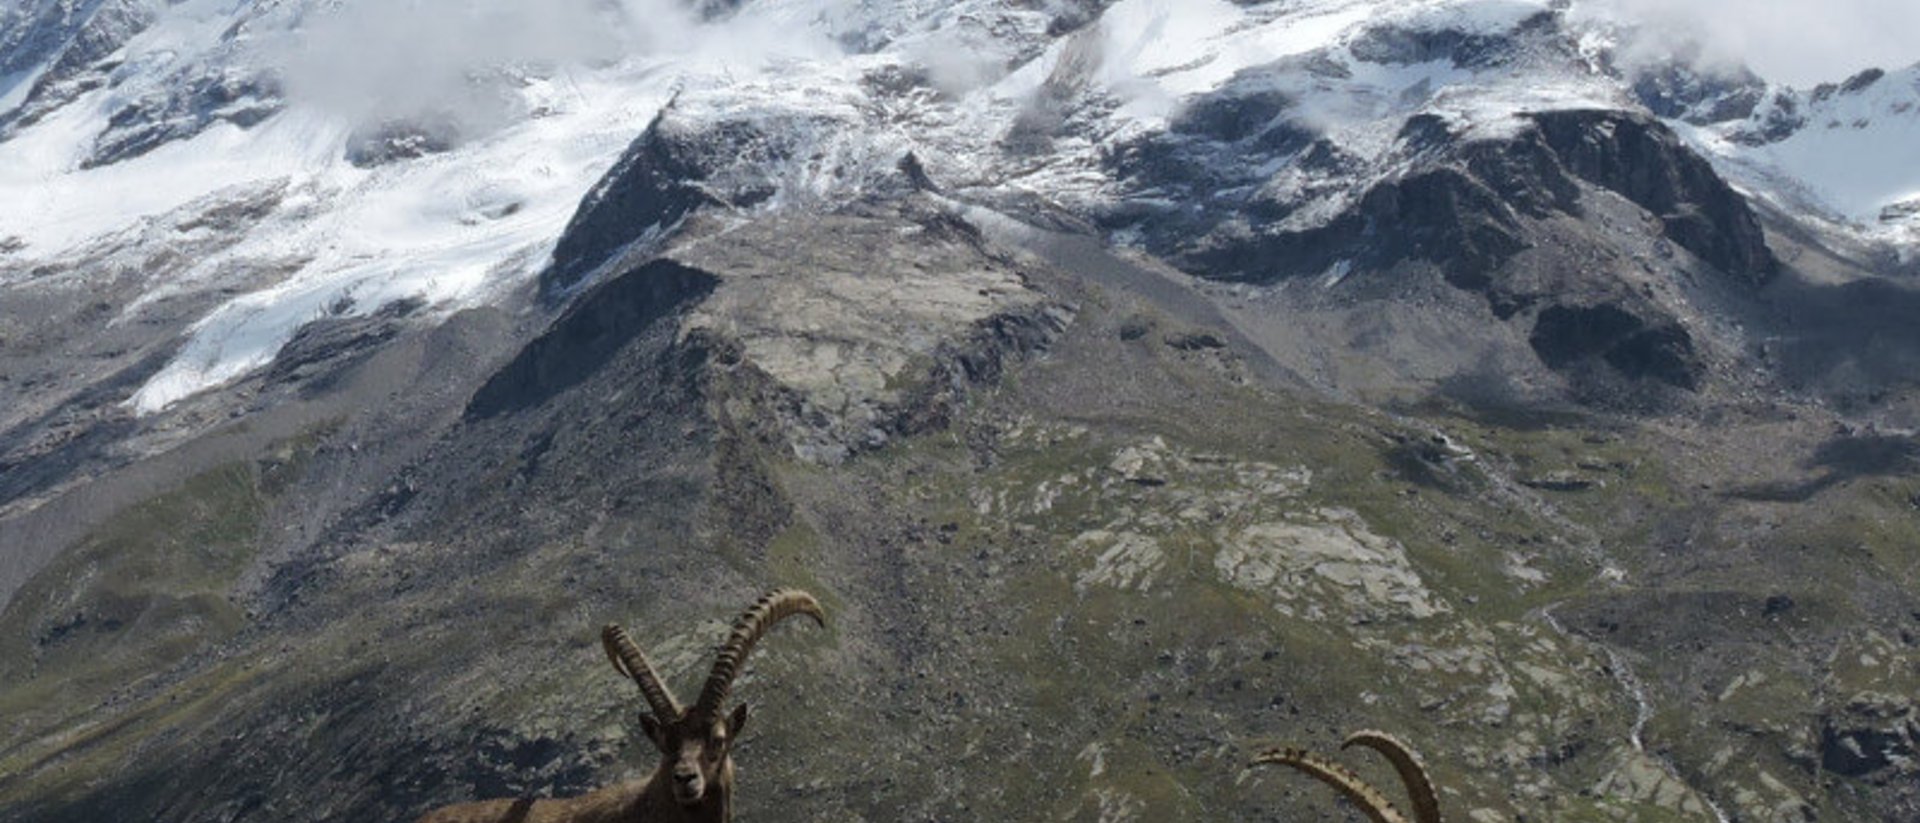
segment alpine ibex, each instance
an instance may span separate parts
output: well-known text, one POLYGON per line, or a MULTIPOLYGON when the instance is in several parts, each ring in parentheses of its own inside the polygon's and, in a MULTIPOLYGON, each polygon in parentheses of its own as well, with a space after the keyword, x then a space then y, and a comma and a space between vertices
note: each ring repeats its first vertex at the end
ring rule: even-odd
POLYGON ((748 707, 743 703, 727 713, 722 710, 745 659, 765 632, 787 617, 805 613, 824 628, 824 612, 813 596, 798 590, 774 590, 761 597, 734 622, 729 638, 720 650, 696 704, 684 710, 624 629, 611 623, 602 630, 603 646, 614 668, 637 684, 651 712, 640 716, 642 728, 663 757, 652 775, 609 786, 576 798, 493 800, 448 806, 428 813, 418 823, 725 823, 730 820, 734 773, 729 751, 748 719, 748 707))
MULTIPOLYGON (((1319 754, 1295 748, 1276 748, 1262 753, 1253 760, 1253 765, 1276 764, 1290 766, 1334 787, 1360 808, 1373 823, 1409 823, 1408 819, 1376 788, 1342 765, 1319 754)), ((1414 814, 1412 823, 1441 823, 1437 796, 1421 759, 1405 744, 1385 732, 1365 730, 1353 733, 1342 744, 1342 750, 1357 745, 1378 751, 1395 767, 1410 796, 1414 814)))

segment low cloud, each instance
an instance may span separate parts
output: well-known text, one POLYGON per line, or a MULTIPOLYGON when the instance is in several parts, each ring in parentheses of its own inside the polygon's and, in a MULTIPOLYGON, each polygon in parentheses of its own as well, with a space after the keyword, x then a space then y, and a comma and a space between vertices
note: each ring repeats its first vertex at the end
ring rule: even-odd
POLYGON ((667 41, 695 24, 674 2, 608 4, 587 0, 549 0, 537 4, 513 0, 354 0, 312 21, 287 41, 268 44, 269 60, 278 64, 288 93, 300 102, 315 104, 356 121, 431 112, 477 122, 497 115, 504 102, 488 89, 487 74, 502 67, 557 65, 612 58, 644 43, 650 34, 667 41), (637 25, 639 5, 653 5, 646 26, 637 25))
POLYGON ((1649 49, 1668 49, 1686 40, 1697 41, 1707 59, 1730 64, 1744 64, 1768 80, 1802 87, 1843 79, 1870 66, 1896 70, 1920 61, 1920 2, 1911 0, 1629 0, 1580 0, 1578 11, 1636 24, 1644 38, 1640 45, 1649 49))
POLYGON ((687 0, 347 0, 280 39, 261 43, 265 63, 276 67, 289 97, 297 103, 315 105, 358 124, 413 118, 450 120, 471 134, 517 118, 520 101, 511 75, 542 73, 639 57, 671 58, 692 65, 751 66, 784 56, 819 54, 827 41, 805 21, 758 14, 751 4, 739 14, 713 21, 703 20, 687 0))

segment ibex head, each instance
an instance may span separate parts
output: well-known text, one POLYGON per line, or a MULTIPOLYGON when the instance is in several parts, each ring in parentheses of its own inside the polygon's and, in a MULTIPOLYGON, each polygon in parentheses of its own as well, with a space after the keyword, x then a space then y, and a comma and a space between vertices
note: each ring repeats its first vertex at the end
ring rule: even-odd
POLYGON ((695 706, 682 708, 625 630, 612 623, 603 628, 603 645, 615 669, 637 683, 651 711, 641 716, 642 728, 664 758, 657 778, 671 780, 671 795, 681 805, 697 805, 714 793, 730 791, 732 779, 731 747, 744 727, 750 711, 744 703, 725 713, 724 704, 746 658, 765 631, 787 617, 805 613, 824 628, 824 612, 813 596, 801 591, 778 589, 763 595, 734 622, 730 636, 718 651, 712 670, 695 706))
POLYGON ((730 768, 729 754, 732 740, 737 737, 747 718, 747 705, 738 706, 725 718, 696 717, 690 713, 671 723, 661 723, 648 714, 641 717, 642 727, 669 764, 665 772, 672 778, 671 788, 674 799, 685 805, 697 804, 704 798, 708 787, 722 785, 728 780, 723 772, 730 768))

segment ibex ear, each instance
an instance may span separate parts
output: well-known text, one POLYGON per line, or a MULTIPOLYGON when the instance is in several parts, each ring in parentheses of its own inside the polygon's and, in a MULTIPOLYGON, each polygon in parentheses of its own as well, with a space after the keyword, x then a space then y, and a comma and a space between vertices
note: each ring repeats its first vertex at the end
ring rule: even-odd
POLYGON ((735 708, 730 714, 728 722, 729 739, 737 740, 746 723, 749 716, 749 706, 743 702, 735 708))
POLYGON ((666 747, 662 733, 662 726, 659 720, 650 714, 640 714, 640 721, 643 731, 652 742, 659 748, 664 751, 666 747))

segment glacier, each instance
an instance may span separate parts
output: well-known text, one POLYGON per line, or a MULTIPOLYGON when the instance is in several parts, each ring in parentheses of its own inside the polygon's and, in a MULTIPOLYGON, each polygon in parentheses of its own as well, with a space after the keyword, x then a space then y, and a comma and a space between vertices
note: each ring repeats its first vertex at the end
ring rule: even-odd
MULTIPOLYGON (((1042 197, 1083 215, 1161 203, 1150 186, 1118 178, 1111 160, 1130 145, 1173 128, 1192 102, 1230 87, 1267 89, 1291 102, 1284 116, 1326 135, 1355 161, 1332 178, 1299 171, 1296 154, 1273 153, 1251 172, 1270 196, 1294 204, 1288 226, 1309 226, 1345 209, 1360 190, 1403 169, 1406 149, 1395 137, 1413 115, 1432 114, 1467 136, 1500 136, 1537 110, 1637 107, 1622 69, 1607 62, 1625 30, 1553 0, 1339 0, 1246 4, 1215 0, 1122 0, 1106 5, 765 0, 702 15, 672 2, 625 2, 597 11, 566 2, 539 13, 514 2, 424 4, 403 17, 374 4, 189 2, 130 6, 135 32, 101 62, 99 84, 41 112, 34 95, 55 57, 17 70, 0 88, 0 111, 15 119, 0 141, 0 257, 11 277, 206 202, 271 185, 283 191, 272 211, 218 253, 152 277, 121 318, 166 295, 213 287, 221 271, 256 260, 297 261, 289 273, 233 296, 194 323, 176 356, 126 401, 145 415, 264 367, 305 322, 366 314, 399 300, 421 301, 438 318, 525 287, 548 265, 554 241, 596 181, 669 101, 689 120, 818 112, 830 123, 786 169, 742 169, 775 180, 775 197, 754 207, 772 209, 858 197, 863 182, 910 150, 963 199, 1042 197), (1511 39, 1550 20, 1565 28, 1566 48, 1526 47, 1476 66, 1423 55, 1421 37, 1511 39), (141 117, 160 120, 157 145, 126 157, 100 156, 109 136, 141 117), (352 163, 355 143, 380 124, 401 124, 391 162, 352 163), (181 85, 204 88, 206 78, 241 78, 238 103, 217 95, 177 113, 181 85), (443 102, 459 136, 444 146, 404 129, 443 102), (871 77, 921 72, 937 82, 905 92, 875 91, 871 77), (382 102, 383 89, 411 84, 427 63, 449 74, 382 102), (1037 155, 1016 150, 1038 122, 1050 149, 1037 155)), ((1672 124, 1739 184, 1761 197, 1831 216, 1833 229, 1907 249, 1920 243, 1920 66, 1851 89, 1767 87, 1764 105, 1738 121, 1672 124), (1785 105, 1802 124, 1781 140, 1742 139, 1785 105)), ((1103 220, 1121 241, 1135 233, 1103 220)))

